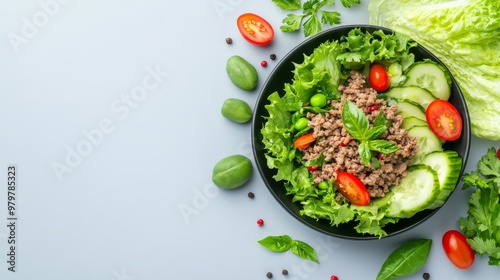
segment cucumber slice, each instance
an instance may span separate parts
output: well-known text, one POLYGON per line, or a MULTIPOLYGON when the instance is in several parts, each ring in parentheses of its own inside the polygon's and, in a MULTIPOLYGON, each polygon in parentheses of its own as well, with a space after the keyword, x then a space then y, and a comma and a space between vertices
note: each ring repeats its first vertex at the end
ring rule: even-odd
POLYGON ((428 126, 414 126, 408 130, 408 135, 417 138, 418 144, 418 150, 415 156, 411 159, 411 164, 416 164, 421 163, 424 156, 432 152, 437 151, 441 151, 443 150, 441 141, 432 131, 428 126))
POLYGON ((440 186, 440 191, 436 200, 428 209, 434 209, 443 205, 444 203, 455 188, 458 181, 462 165, 462 159, 456 151, 448 150, 445 151, 439 151, 433 152, 428 154, 423 157, 422 164, 425 164, 431 167, 438 174, 438 178, 440 186))
POLYGON ((412 116, 408 117, 405 117, 401 126, 404 129, 408 130, 414 126, 426 126, 428 125, 426 121, 420 119, 412 116))
POLYGON ((398 99, 407 99, 415 102, 421 105, 425 110, 429 104, 436 99, 429 90, 422 88, 418 86, 406 86, 404 87, 399 87, 393 88, 386 93, 387 96, 398 99))
POLYGON ((414 165, 409 167, 406 175, 401 181, 399 185, 392 187, 391 191, 393 195, 390 200, 386 215, 389 217, 402 218, 407 218, 411 217, 418 212, 427 209, 436 199, 439 193, 439 183, 437 173, 429 166, 421 164, 422 165, 414 165))
POLYGON ((451 79, 449 75, 445 69, 440 65, 430 60, 426 60, 426 61, 414 63, 406 72, 407 78, 403 86, 419 86, 426 89, 430 91, 434 97, 441 99, 448 100, 450 96, 451 92, 451 79))
POLYGON ((400 99, 402 100, 398 100, 398 103, 396 104, 397 110, 396 108, 396 113, 401 115, 404 117, 409 117, 413 116, 422 120, 426 121, 425 111, 423 107, 417 103, 407 99, 400 99))

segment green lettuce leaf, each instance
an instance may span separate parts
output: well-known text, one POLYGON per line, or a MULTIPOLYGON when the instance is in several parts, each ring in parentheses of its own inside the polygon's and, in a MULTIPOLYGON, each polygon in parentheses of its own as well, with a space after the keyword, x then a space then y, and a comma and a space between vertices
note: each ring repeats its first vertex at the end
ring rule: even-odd
POLYGON ((445 64, 455 78, 463 93, 469 110, 472 133, 478 137, 500 141, 500 90, 500 58, 498 54, 500 49, 500 0, 472 0, 468 1, 448 0, 402 0, 397 2, 390 0, 370 0, 369 9, 370 14, 369 23, 387 27, 412 38, 428 49, 445 64))

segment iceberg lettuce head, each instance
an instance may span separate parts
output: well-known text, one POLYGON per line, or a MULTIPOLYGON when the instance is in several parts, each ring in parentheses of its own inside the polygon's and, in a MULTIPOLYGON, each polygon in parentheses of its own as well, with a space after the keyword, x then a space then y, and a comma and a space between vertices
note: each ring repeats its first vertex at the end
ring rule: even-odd
POLYGON ((464 95, 470 115, 472 133, 477 137, 500 141, 500 0, 370 0, 369 7, 370 16, 369 23, 390 28, 410 37, 430 51, 444 63, 453 75, 464 95))

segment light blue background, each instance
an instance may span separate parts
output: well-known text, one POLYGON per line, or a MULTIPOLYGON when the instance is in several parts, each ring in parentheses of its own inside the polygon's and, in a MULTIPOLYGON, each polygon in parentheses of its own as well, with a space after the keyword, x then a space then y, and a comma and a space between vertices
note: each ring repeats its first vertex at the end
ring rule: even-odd
MULTIPOLYGON (((250 124, 235 124, 222 117, 219 111, 223 101, 231 97, 243 99, 253 106, 259 91, 243 92, 231 84, 224 70, 228 56, 239 54, 256 66, 260 76, 259 89, 277 62, 269 59, 271 52, 281 58, 304 38, 301 33, 285 34, 278 29, 285 14, 269 0, 125 1, 37 0, 11 1, 1 0, 0 5, 0 185, 0 257, 0 279, 144 280, 155 279, 265 279, 268 271, 275 273, 274 279, 328 279, 333 274, 342 279, 374 279, 386 257, 401 244, 413 238, 432 238, 434 243, 427 264, 417 274, 403 279, 422 279, 422 272, 429 272, 432 279, 497 279, 499 268, 487 266, 487 258, 480 259, 467 271, 458 270, 446 258, 440 244, 444 231, 458 228, 457 219, 465 214, 469 192, 458 189, 443 208, 429 220, 412 230, 391 238, 369 241, 352 241, 330 237, 309 229, 287 214, 268 192, 256 171, 248 185, 233 191, 218 191, 211 182, 212 167, 220 158, 237 153, 251 157, 250 124), (7 272, 7 167, 10 163, 18 166, 17 212, 18 218, 17 273, 7 272), (266 18, 275 27, 276 35, 273 44, 264 48, 250 45, 239 35, 234 21, 243 12, 254 12, 266 18), (280 254, 269 252, 256 242, 265 236, 283 234, 306 242, 318 250, 320 266, 301 259, 289 253, 280 254), (281 269, 289 269, 290 275, 286 278, 281 275, 281 269), (266 224, 259 228, 255 221, 263 218, 266 224), (234 44, 226 45, 225 37, 233 37, 234 44), (263 59, 268 60, 268 68, 258 66, 263 59), (246 196, 250 190, 257 196, 252 200, 246 196)), ((351 10, 343 9, 337 0, 343 24, 368 23, 367 1, 351 10)), ((474 138, 467 171, 472 169, 487 149, 500 143, 474 138)))

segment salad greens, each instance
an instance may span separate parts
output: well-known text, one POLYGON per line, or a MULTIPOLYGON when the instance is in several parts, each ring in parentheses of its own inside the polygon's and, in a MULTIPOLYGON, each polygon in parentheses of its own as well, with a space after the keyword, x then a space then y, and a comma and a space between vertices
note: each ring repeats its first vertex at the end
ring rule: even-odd
POLYGON ((479 0, 461 1, 439 0, 403 0, 399 1, 385 0, 371 0, 368 7, 370 14, 369 23, 391 28, 395 31, 410 37, 424 46, 440 59, 448 68, 456 80, 462 91, 469 110, 472 133, 479 137, 500 141, 500 90, 500 57, 497 52, 500 48, 500 0, 479 0))
POLYGON ((309 245, 302 241, 293 239, 287 235, 283 235, 279 236, 269 236, 257 242, 271 251, 278 252, 285 252, 290 250, 296 255, 304 259, 319 263, 318 257, 316 251, 309 245))
POLYGON ((500 160, 495 149, 491 147, 478 163, 478 169, 463 176, 464 189, 475 187, 474 191, 470 197, 468 202, 469 208, 467 217, 459 219, 460 228, 463 233, 467 237, 467 241, 475 252, 481 255, 485 254, 489 255, 489 264, 492 265, 500 266, 500 164, 500 160))
POLYGON ((293 202, 299 202, 304 206, 300 213, 316 219, 328 219, 334 226, 352 221, 358 224, 354 227, 358 232, 382 237, 388 235, 382 228, 389 223, 395 223, 397 218, 385 217, 385 207, 378 207, 378 199, 373 200, 369 205, 361 207, 349 204, 346 200, 337 201, 332 188, 325 190, 314 187, 307 167, 300 163, 301 155, 293 146, 294 137, 303 132, 296 132, 293 128, 293 120, 305 115, 310 108, 303 106, 313 94, 320 92, 326 95, 330 99, 340 100, 340 93, 337 88, 346 81, 351 69, 363 69, 372 62, 391 64, 397 62, 407 68, 414 60, 414 56, 408 51, 417 44, 406 37, 395 34, 385 34, 381 31, 370 32, 363 32, 359 29, 352 29, 347 36, 337 41, 326 41, 316 48, 311 55, 304 55, 304 62, 295 65, 293 81, 284 85, 284 95, 275 92, 268 96, 269 104, 265 106, 269 114, 261 131, 265 150, 268 168, 278 170, 274 177, 275 181, 283 181, 288 194, 293 195, 293 202))
POLYGON ((401 246, 391 253, 382 266, 377 276, 376 280, 387 280, 410 275, 416 272, 426 263, 432 244, 432 240, 428 239, 414 239, 416 240, 411 240, 401 246))
MULTIPOLYGON (((333 6, 336 2, 333 0, 306 0, 302 5, 300 0, 272 0, 278 7, 284 10, 299 11, 295 14, 292 13, 287 15, 282 21, 283 25, 279 28, 284 32, 294 32, 299 30, 303 26, 303 31, 305 36, 311 36, 319 33, 322 29, 323 24, 330 24, 328 25, 338 24, 341 22, 340 13, 335 11, 329 11, 324 9, 325 6, 333 6)), ((344 7, 349 8, 360 3, 360 0, 340 0, 340 1, 344 7)))

